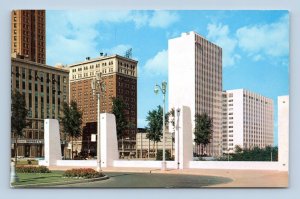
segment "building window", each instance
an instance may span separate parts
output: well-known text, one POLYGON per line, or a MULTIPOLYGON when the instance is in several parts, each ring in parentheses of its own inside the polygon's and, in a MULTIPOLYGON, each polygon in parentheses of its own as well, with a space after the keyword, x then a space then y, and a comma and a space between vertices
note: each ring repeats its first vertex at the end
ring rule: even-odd
POLYGON ((23 81, 22 84, 22 89, 25 90, 25 85, 26 87, 25 82, 26 81, 23 81))

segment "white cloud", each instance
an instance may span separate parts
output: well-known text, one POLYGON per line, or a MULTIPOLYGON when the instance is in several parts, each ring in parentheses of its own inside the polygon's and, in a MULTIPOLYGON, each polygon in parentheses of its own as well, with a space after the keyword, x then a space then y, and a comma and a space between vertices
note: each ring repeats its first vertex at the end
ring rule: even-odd
POLYGON ((119 45, 118 45, 110 49, 106 49, 102 52, 104 53, 113 54, 123 55, 121 56, 125 55, 125 52, 130 48, 132 47, 129 45, 121 44, 119 45))
POLYGON ((163 75, 167 74, 168 60, 168 54, 167 50, 163 50, 159 52, 155 55, 155 56, 147 60, 145 65, 143 69, 146 72, 152 75, 163 75))
POLYGON ((253 56, 253 60, 256 61, 260 61, 264 59, 262 55, 260 54, 256 54, 258 55, 253 56))
MULTIPOLYGON (((165 11, 156 11, 152 12, 146 11, 104 11, 100 10, 98 11, 66 11, 62 12, 58 11, 51 11, 47 12, 47 64, 52 65, 59 62, 63 62, 65 64, 70 64, 82 60, 88 56, 93 57, 98 56, 102 40, 106 39, 110 39, 111 35, 106 35, 105 33, 101 33, 101 25, 103 24, 133 22, 136 28, 140 28, 147 25, 161 28, 167 27, 179 19, 175 12, 165 11)), ((121 44, 111 49, 106 49, 106 53, 120 54, 124 54, 126 50, 131 46, 128 45, 121 44)))
POLYGON ((236 34, 239 41, 239 47, 245 51, 250 56, 256 61, 259 53, 262 59, 262 56, 267 56, 276 57, 287 56, 289 53, 289 19, 288 15, 284 15, 279 21, 269 24, 256 25, 241 27, 243 28, 238 29, 236 34))
POLYGON ((168 27, 179 20, 179 16, 174 12, 168 11, 154 11, 153 15, 149 20, 149 26, 152 27, 166 28, 168 27))
POLYGON ((181 32, 176 30, 177 31, 167 31, 166 34, 167 39, 172 39, 180 36, 181 34, 181 32))
POLYGON ((235 38, 229 36, 230 30, 229 32, 229 27, 226 25, 218 24, 208 24, 207 28, 208 32, 207 38, 212 41, 218 45, 222 48, 223 56, 223 66, 225 67, 234 65, 237 61, 241 58, 239 54, 236 53, 237 41, 235 38))
POLYGON ((141 28, 143 26, 147 25, 147 24, 149 20, 149 15, 147 13, 139 11, 140 12, 135 12, 132 17, 133 22, 134 21, 136 28, 141 28))

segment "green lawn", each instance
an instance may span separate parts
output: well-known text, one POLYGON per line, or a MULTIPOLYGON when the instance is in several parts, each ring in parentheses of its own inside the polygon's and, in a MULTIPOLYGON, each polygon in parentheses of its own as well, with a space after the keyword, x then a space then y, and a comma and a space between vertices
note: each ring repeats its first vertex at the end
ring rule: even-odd
MULTIPOLYGON (((17 163, 17 165, 30 165, 28 161, 26 160, 18 160, 17 163)), ((31 165, 38 165, 38 161, 36 160, 31 160, 31 165)))
POLYGON ((19 178, 20 181, 16 183, 13 183, 12 186, 19 185, 27 185, 38 186, 43 184, 41 183, 49 183, 64 182, 77 180, 79 179, 64 178, 62 177, 63 173, 63 171, 53 171, 50 173, 43 173, 39 174, 33 173, 19 173, 17 174, 19 178))

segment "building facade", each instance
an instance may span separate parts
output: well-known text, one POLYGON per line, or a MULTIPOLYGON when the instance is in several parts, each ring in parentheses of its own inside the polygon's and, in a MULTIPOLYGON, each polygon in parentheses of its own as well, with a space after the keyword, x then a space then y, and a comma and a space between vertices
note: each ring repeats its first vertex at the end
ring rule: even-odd
POLYGON ((120 152, 125 152, 125 156, 135 153, 135 149, 137 126, 137 61, 117 55, 108 56, 101 54, 100 58, 92 59, 88 58, 83 62, 69 65, 70 73, 70 100, 76 101, 80 110, 83 112, 83 137, 77 141, 79 146, 81 142, 80 152, 96 154, 96 143, 91 142, 91 134, 97 134, 97 97, 92 94, 91 81, 95 76, 97 72, 101 72, 105 85, 105 91, 100 98, 100 109, 101 113, 112 113, 113 98, 120 98, 124 103, 126 107, 125 112, 125 118, 131 126, 124 132, 125 134, 124 139, 118 141, 120 152), (124 145, 124 150, 122 150, 122 142, 124 145))
MULTIPOLYGON (((207 113, 213 120, 213 133, 212 138, 205 150, 205 154, 211 156, 217 156, 221 155, 222 129, 222 48, 205 39, 200 35, 194 32, 187 32, 189 33, 184 33, 179 37, 168 40, 168 58, 169 80, 169 109, 181 107, 183 105, 190 107, 192 116, 192 127, 195 128, 194 116, 197 114, 207 113)), ((194 153, 200 154, 201 146, 194 145, 194 153)))
MULTIPOLYGON (((69 90, 68 85, 68 70, 57 67, 53 67, 30 61, 22 55, 17 57, 12 57, 11 62, 11 92, 19 91, 25 97, 26 103, 26 107, 28 110, 28 120, 31 124, 24 131, 24 137, 18 138, 18 156, 25 157, 44 157, 44 119, 58 119, 62 114, 61 110, 63 102, 67 102, 69 90)), ((16 139, 12 136, 12 145, 16 139)), ((11 154, 14 155, 14 148, 11 154)))
POLYGON ((233 153, 235 149, 235 146, 239 146, 242 148, 251 148, 256 147, 263 148, 267 146, 273 145, 274 125, 274 121, 273 100, 256 93, 241 89, 236 90, 228 90, 223 93, 223 136, 222 140, 223 144, 223 153, 233 153))
MULTIPOLYGON (((136 158, 146 159, 150 158, 151 159, 155 158, 155 154, 157 153, 157 150, 163 150, 163 143, 162 141, 157 143, 148 139, 146 130, 142 128, 138 128, 138 132, 136 135, 136 158)), ((174 138, 174 134, 170 133, 166 133, 165 136, 165 147, 166 151, 168 151, 172 158, 174 155, 175 147, 174 138)))
POLYGON ((45 10, 12 10, 11 27, 11 53, 14 54, 24 56, 28 58, 31 61, 44 64, 46 63, 46 36, 45 29, 46 21, 45 10))

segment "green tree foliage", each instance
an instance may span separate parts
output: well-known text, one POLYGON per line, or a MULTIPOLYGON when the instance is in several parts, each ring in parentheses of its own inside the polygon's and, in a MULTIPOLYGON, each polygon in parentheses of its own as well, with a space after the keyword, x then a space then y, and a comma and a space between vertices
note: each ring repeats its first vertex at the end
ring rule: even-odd
MULTIPOLYGON (((162 150, 158 150, 156 158, 156 160, 162 160, 163 156, 163 151, 162 150)), ((171 154, 169 150, 165 150, 165 156, 166 160, 173 160, 173 157, 172 159, 171 154)))
POLYGON ((195 127, 194 132, 195 138, 194 140, 196 144, 201 145, 201 153, 203 156, 204 149, 210 142, 212 136, 213 130, 213 123, 212 118, 211 118, 205 113, 201 114, 196 114, 195 117, 195 127))
POLYGON ((70 104, 69 104, 65 102, 63 104, 63 116, 61 119, 62 124, 64 133, 72 139, 72 152, 71 156, 73 160, 73 142, 74 138, 77 138, 81 136, 82 115, 82 112, 78 110, 77 104, 75 101, 71 101, 70 104))
MULTIPOLYGON (((147 135, 146 137, 150 140, 157 144, 157 143, 161 141, 163 125, 163 120, 162 115, 163 117, 163 111, 161 106, 158 106, 157 109, 155 109, 151 111, 149 111, 147 116, 146 119, 146 120, 148 123, 147 128, 146 126, 147 135)), ((154 149, 154 146, 153 147, 154 149)))
POLYGON ((18 137, 22 137, 23 135, 23 129, 29 124, 26 120, 26 118, 28 114, 28 110, 26 109, 26 105, 25 96, 22 95, 19 91, 15 91, 11 96, 11 130, 14 135, 15 139, 15 165, 17 164, 17 160, 18 142, 18 137))
POLYGON ((118 140, 119 139, 124 137, 125 130, 130 126, 127 120, 126 119, 125 114, 126 106, 122 99, 118 98, 114 98, 112 99, 113 103, 112 108, 112 112, 115 116, 116 120, 116 126, 118 140))
POLYGON ((148 133, 147 134, 147 138, 155 142, 159 142, 161 141, 163 124, 163 120, 162 115, 163 115, 163 111, 161 106, 158 106, 157 109, 151 110, 153 111, 149 111, 147 117, 146 116, 146 120, 148 123, 146 129, 148 133))
POLYGON ((274 161, 278 161, 278 147, 274 147, 268 146, 266 147, 261 149, 257 147, 255 147, 251 149, 246 149, 236 148, 235 153, 230 155, 230 160, 235 161, 274 161))

